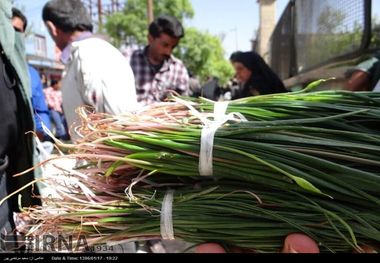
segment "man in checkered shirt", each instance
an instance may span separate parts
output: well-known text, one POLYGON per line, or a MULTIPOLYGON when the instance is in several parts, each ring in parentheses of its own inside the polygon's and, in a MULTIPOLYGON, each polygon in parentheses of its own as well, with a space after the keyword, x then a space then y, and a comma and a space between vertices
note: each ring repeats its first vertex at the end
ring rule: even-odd
POLYGON ((176 18, 169 16, 160 16, 153 21, 149 27, 148 44, 143 50, 137 50, 133 52, 130 58, 130 64, 134 73, 136 82, 136 89, 139 103, 143 106, 156 102, 163 101, 174 91, 180 95, 189 96, 189 77, 188 72, 182 61, 172 55, 172 51, 178 44, 180 40, 184 35, 184 30, 181 24, 176 18))

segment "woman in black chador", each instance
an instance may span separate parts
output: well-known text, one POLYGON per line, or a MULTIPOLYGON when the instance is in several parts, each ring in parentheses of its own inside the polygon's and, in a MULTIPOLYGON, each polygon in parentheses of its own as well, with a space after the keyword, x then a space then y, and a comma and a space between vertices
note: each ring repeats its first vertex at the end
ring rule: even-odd
POLYGON ((280 79, 265 62, 261 56, 256 53, 252 51, 248 52, 239 52, 232 53, 230 60, 235 69, 237 79, 242 86, 238 95, 235 99, 240 98, 259 95, 263 95, 277 93, 287 92, 286 88, 280 79))

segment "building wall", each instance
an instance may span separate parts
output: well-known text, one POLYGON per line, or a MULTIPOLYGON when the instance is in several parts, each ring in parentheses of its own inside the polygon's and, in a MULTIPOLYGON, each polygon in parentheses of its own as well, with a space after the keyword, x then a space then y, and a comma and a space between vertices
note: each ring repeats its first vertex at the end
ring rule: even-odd
POLYGON ((258 32, 257 47, 257 51, 268 63, 269 55, 269 44, 270 38, 272 34, 276 24, 275 18, 276 14, 276 0, 257 0, 260 6, 259 11, 260 19, 260 23, 258 32))

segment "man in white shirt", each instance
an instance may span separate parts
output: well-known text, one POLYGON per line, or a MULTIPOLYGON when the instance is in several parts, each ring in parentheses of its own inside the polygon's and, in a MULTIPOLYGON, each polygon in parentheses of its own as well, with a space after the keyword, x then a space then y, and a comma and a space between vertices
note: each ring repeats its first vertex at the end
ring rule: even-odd
MULTIPOLYGON (((133 111, 138 108, 134 76, 131 68, 128 62, 120 51, 104 40, 91 34, 93 27, 89 16, 86 9, 80 0, 52 0, 47 2, 43 8, 42 17, 46 25, 51 36, 59 49, 62 51, 61 60, 65 65, 62 81, 63 110, 66 118, 69 129, 73 131, 76 125, 77 116, 74 110, 83 105, 90 105, 98 112, 102 112, 112 114, 120 114, 129 111, 133 111)), ((136 248, 133 242, 121 244, 123 252, 135 252, 136 248)), ((77 139, 76 133, 71 132, 71 138, 77 139)), ((116 245, 112 250, 120 250, 116 245)))
POLYGON ((130 111, 136 110, 138 106, 137 101, 134 76, 131 68, 124 56, 114 47, 103 39, 96 37, 92 34, 93 27, 89 16, 86 9, 81 1, 75 0, 51 0, 44 5, 42 16, 50 34, 57 46, 62 52, 61 59, 65 66, 62 83, 63 103, 64 113, 69 127, 72 129, 76 126, 73 125, 78 118, 75 112, 76 108, 83 105, 89 105, 94 107, 97 112, 103 112, 113 114, 118 114, 130 111))

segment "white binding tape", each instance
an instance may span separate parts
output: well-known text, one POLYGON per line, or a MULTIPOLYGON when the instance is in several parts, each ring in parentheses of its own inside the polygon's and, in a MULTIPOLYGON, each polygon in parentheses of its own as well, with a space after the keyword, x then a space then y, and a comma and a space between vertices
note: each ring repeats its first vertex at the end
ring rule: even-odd
POLYGON ((201 176, 213 176, 213 157, 214 139, 216 131, 227 121, 232 117, 225 114, 227 110, 229 102, 215 102, 214 107, 214 121, 207 124, 203 127, 201 134, 201 142, 199 160, 199 172, 201 176))
POLYGON ((166 193, 162 203, 161 213, 160 228, 161 236, 163 240, 173 240, 175 239, 174 234, 173 224, 172 213, 174 190, 168 190, 166 193))
POLYGON ((210 127, 208 126, 204 126, 201 133, 201 142, 199 160, 199 164, 198 168, 199 170, 199 174, 202 176, 212 176, 213 174, 213 155, 214 137, 218 127, 214 126, 210 127))
POLYGON ((201 140, 198 169, 201 176, 213 176, 213 157, 214 139, 216 131, 228 121, 232 120, 245 122, 248 120, 240 113, 230 113, 226 115, 229 103, 228 101, 218 102, 214 102, 214 115, 213 113, 214 120, 212 121, 209 120, 192 106, 191 102, 186 101, 179 98, 175 98, 176 101, 186 106, 194 116, 200 119, 204 126, 201 133, 201 140))

